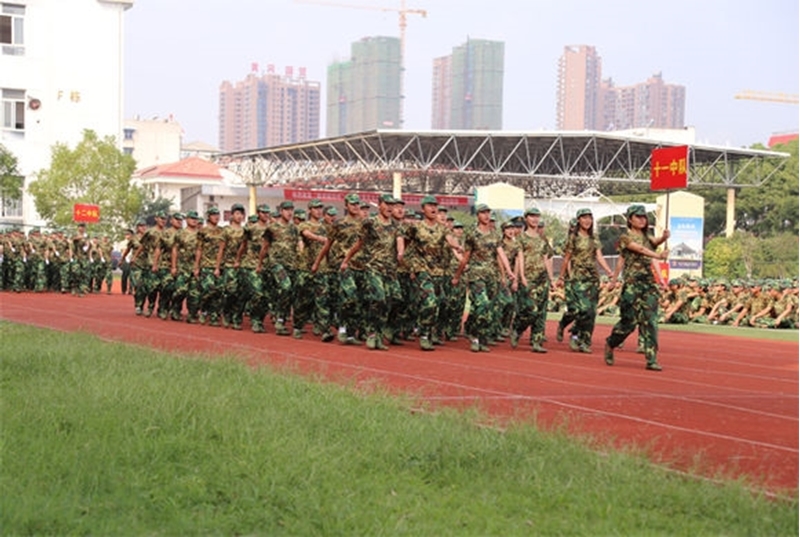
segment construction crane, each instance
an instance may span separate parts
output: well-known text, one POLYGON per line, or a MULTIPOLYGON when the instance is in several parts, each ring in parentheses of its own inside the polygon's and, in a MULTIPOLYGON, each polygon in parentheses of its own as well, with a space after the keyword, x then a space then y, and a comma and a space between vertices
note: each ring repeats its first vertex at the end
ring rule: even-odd
POLYGON ((768 92, 760 91, 747 90, 738 93, 733 96, 737 99, 742 99, 791 104, 798 104, 798 94, 793 94, 777 92, 768 92))
POLYGON ((400 7, 396 8, 379 6, 361 5, 347 4, 335 2, 328 2, 320 0, 294 0, 298 3, 311 4, 328 6, 389 12, 397 12, 399 16, 400 61, 400 73, 401 71, 399 90, 400 95, 399 110, 399 115, 400 127, 402 128, 404 119, 403 108, 404 95, 405 57, 405 50, 407 19, 407 15, 412 14, 420 15, 424 18, 427 17, 427 11, 423 9, 409 8, 406 7, 406 0, 400 0, 400 7))

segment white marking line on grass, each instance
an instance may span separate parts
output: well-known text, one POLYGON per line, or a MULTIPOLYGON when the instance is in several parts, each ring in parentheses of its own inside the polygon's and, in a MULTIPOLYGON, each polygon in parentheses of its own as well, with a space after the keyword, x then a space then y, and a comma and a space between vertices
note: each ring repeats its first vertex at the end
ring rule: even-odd
MULTIPOLYGON (((584 413, 602 415, 652 426, 704 436, 726 440, 793 453, 798 453, 798 449, 723 434, 677 426, 619 413, 595 409, 544 397, 528 396, 528 400, 550 404, 579 411, 584 413)), ((371 367, 299 355, 295 353, 279 352, 279 355, 290 356, 296 360, 328 365, 333 364, 343 368, 370 372, 381 375, 412 379, 430 384, 445 386, 506 397, 522 396, 516 394, 455 383, 447 381, 443 381, 371 367)), ((194 340, 208 341, 217 344, 224 343, 216 339, 201 337, 193 337, 189 334, 177 333, 179 337, 194 340)), ((229 342, 228 345, 251 351, 260 351, 261 349, 246 344, 229 342)), ((156 330, 148 327, 145 331, 163 335, 163 330, 156 330)), ((117 327, 123 323, 105 322, 117 327)), ((130 329, 130 324, 122 325, 130 329)), ((550 381, 557 380, 544 377, 550 381)), ((48 327, 37 323, 37 326, 48 327)), ((69 314, 74 318, 78 315, 69 314)), ((739 409, 745 411, 749 409, 739 409)))

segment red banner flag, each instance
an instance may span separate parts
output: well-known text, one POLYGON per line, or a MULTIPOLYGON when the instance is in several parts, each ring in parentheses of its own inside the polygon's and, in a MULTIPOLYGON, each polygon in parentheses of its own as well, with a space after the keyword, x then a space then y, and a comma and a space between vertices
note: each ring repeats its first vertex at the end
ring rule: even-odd
POLYGON ((651 150, 651 190, 668 190, 673 189, 686 188, 688 175, 688 146, 679 146, 651 150))
POLYGON ((73 220, 76 222, 97 223, 100 219, 100 210, 98 205, 86 204, 74 204, 73 209, 73 220))

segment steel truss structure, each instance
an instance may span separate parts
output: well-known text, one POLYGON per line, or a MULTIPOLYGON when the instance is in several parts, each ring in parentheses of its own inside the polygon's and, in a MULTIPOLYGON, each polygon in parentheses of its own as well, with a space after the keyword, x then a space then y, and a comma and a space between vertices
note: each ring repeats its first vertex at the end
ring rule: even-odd
MULTIPOLYGON (((635 137, 626 137, 603 132, 541 132, 519 133, 500 131, 417 131, 378 130, 271 148, 220 154, 217 162, 242 176, 248 184, 254 185, 391 191, 394 174, 401 174, 403 191, 427 193, 471 194, 475 187, 502 181, 523 188, 529 197, 546 198, 577 194, 605 182, 650 183, 650 155, 653 149, 683 144, 635 137)), ((691 144, 689 148, 689 186, 744 187, 761 186, 790 157, 786 153, 691 144)))

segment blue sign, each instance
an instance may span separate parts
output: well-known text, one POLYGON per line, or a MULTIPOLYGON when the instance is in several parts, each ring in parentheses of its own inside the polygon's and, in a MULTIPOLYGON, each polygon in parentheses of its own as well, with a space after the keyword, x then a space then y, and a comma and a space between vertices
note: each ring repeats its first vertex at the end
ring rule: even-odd
POLYGON ((671 269, 686 270, 701 270, 703 257, 703 217, 670 217, 668 228, 670 232, 669 247, 670 251, 669 262, 671 269))

